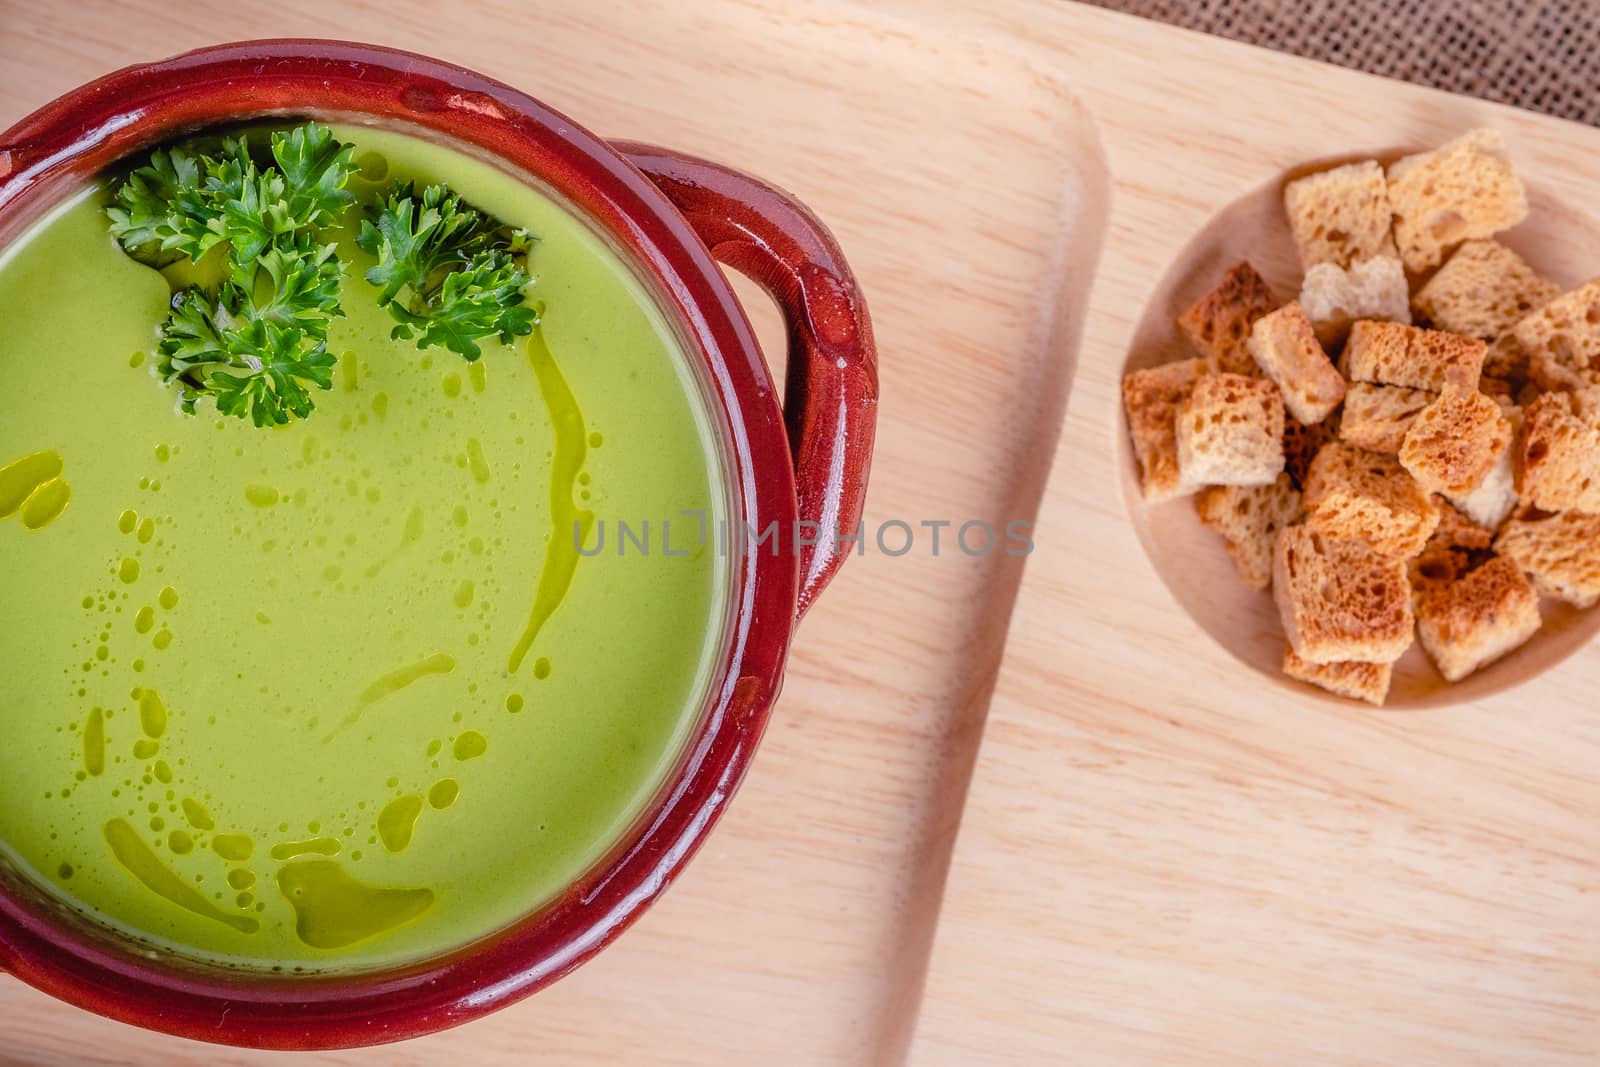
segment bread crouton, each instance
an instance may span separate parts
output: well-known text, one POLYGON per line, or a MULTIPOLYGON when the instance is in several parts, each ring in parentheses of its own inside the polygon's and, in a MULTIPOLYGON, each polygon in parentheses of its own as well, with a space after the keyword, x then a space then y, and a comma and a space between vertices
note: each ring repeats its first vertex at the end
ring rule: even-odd
POLYGON ((1282 670, 1288 677, 1317 686, 1339 696, 1380 706, 1384 704, 1391 685, 1393 665, 1389 663, 1342 662, 1325 664, 1312 663, 1301 659, 1290 645, 1286 650, 1282 670))
POLYGON ((1439 264, 1446 250, 1466 240, 1489 237, 1522 222, 1529 210, 1523 186, 1507 158, 1502 137, 1496 130, 1480 129, 1468 133, 1435 150, 1402 158, 1388 168, 1388 192, 1394 215, 1394 238, 1408 270, 1421 273, 1439 264))
POLYGON ((1522 442, 1522 468, 1520 495, 1522 502, 1549 512, 1575 510, 1600 515, 1600 387, 1588 387, 1575 393, 1555 392, 1542 394, 1526 409, 1522 442))
POLYGON ((1315 173, 1288 183, 1284 195, 1285 206, 1303 270, 1328 262, 1342 268, 1376 257, 1397 255, 1391 233, 1392 215, 1386 179, 1380 165, 1370 160, 1315 173))
POLYGON ((1494 547, 1499 554, 1513 559, 1532 580, 1540 593, 1561 599, 1580 608, 1590 608, 1600 601, 1600 517, 1572 511, 1554 515, 1536 511, 1515 517, 1507 522, 1496 539, 1494 547))
POLYGON ((1284 436, 1285 468, 1296 488, 1303 488, 1312 461, 1323 446, 1332 436, 1328 420, 1308 426, 1286 415, 1284 436))
POLYGON ((1177 447, 1176 422, 1178 409, 1206 368, 1203 359, 1188 359, 1130 373, 1123 380, 1123 394, 1130 434, 1141 475, 1141 484, 1145 500, 1152 503, 1193 492, 1198 486, 1184 486, 1181 480, 1177 447))
POLYGON ((1283 439, 1284 409, 1281 393, 1271 381, 1236 374, 1201 374, 1188 397, 1180 404, 1177 420, 1178 463, 1182 481, 1189 486, 1222 485, 1271 485, 1284 467, 1283 439))
POLYGON ((1433 587, 1454 582, 1490 559, 1494 533, 1477 524, 1447 502, 1435 501, 1440 515, 1439 524, 1422 551, 1410 564, 1410 576, 1413 588, 1420 595, 1433 587))
POLYGON ((1353 324, 1343 358, 1347 375, 1353 381, 1393 385, 1439 393, 1447 383, 1469 390, 1477 389, 1483 363, 1487 353, 1487 344, 1479 339, 1398 324, 1365 320, 1353 324))
POLYGON ((1447 385, 1438 398, 1418 415, 1407 432, 1398 455, 1399 462, 1425 491, 1464 497, 1479 488, 1511 442, 1511 427, 1499 404, 1481 392, 1447 385))
POLYGON ((1346 269, 1332 263, 1318 263, 1305 270, 1299 301, 1312 323, 1318 339, 1324 345, 1335 345, 1346 336, 1353 322, 1364 319, 1385 320, 1409 324, 1411 320, 1408 283, 1401 262, 1390 255, 1354 262, 1346 269))
POLYGON ((1361 542, 1325 538, 1303 524, 1280 530, 1275 553, 1274 596, 1288 639, 1297 656, 1312 664, 1349 662, 1392 663, 1412 644, 1414 619, 1405 561, 1380 555, 1361 542))
POLYGON ((1489 345, 1482 369, 1483 375, 1515 383, 1526 380, 1529 373, 1529 357, 1527 351, 1520 343, 1513 332, 1508 332, 1489 345))
POLYGON ((1600 278, 1553 299, 1518 323, 1511 334, 1528 356, 1528 375, 1544 390, 1573 389, 1600 384, 1600 278))
POLYGON ((1415 609, 1420 642, 1447 681, 1456 682, 1523 645, 1542 627, 1538 593, 1514 560, 1500 556, 1459 578, 1430 588, 1418 597, 1415 609))
POLYGON ((1279 387, 1288 413, 1303 424, 1312 425, 1322 422, 1343 400, 1347 384, 1323 350, 1304 311, 1298 303, 1292 302, 1256 321, 1247 340, 1248 351, 1265 375, 1279 387))
POLYGON ((1560 288, 1540 275, 1514 251, 1494 240, 1475 240, 1464 243, 1436 274, 1421 288, 1415 299, 1416 308, 1438 329, 1495 342, 1533 312, 1560 294, 1560 288))
POLYGON ((1521 411, 1516 408, 1507 409, 1502 405, 1502 412, 1507 416, 1510 432, 1490 471, 1477 488, 1464 495, 1447 495, 1448 502, 1467 516, 1473 523, 1491 530, 1497 528, 1518 504, 1518 497, 1515 482, 1515 472, 1521 411))
POLYGON ((1217 286, 1187 309, 1178 319, 1178 326, 1193 345, 1206 359, 1211 371, 1257 376, 1261 373, 1245 347, 1253 322, 1279 307, 1279 303, 1266 282, 1247 261, 1239 261, 1226 272, 1217 286))
POLYGON ((1512 382, 1502 377, 1490 376, 1486 374, 1479 379, 1479 390, 1493 399, 1505 409, 1514 409, 1517 405, 1516 395, 1518 389, 1512 382))
POLYGON ((1340 423, 1340 438, 1359 448, 1390 455, 1397 455, 1406 433, 1419 413, 1435 400, 1438 394, 1422 390, 1366 383, 1356 383, 1349 386, 1340 423))
POLYGON ((1201 491, 1196 500, 1201 521, 1222 536, 1243 581, 1252 588, 1264 591, 1270 587, 1277 530, 1298 521, 1302 515, 1301 496, 1286 473, 1282 473, 1272 485, 1248 487, 1210 487, 1201 491))
POLYGON ((1396 459, 1334 441, 1325 446, 1312 463, 1303 494, 1308 528, 1324 537, 1364 542, 1381 555, 1402 559, 1417 556, 1439 523, 1438 508, 1396 459))

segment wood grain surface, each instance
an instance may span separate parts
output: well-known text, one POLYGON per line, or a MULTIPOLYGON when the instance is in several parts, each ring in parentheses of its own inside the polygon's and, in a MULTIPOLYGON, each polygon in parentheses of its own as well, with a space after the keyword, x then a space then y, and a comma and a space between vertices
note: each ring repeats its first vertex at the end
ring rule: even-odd
POLYGON ((1055 460, 955 852, 911 1059, 912 1064, 1237 1065, 1576 1065, 1600 1062, 1600 659, 1592 644, 1500 683, 1382 713, 1276 683, 1248 662, 1259 614, 1191 616, 1183 599, 1221 559, 1212 541, 1148 556, 1119 415, 1119 379, 1127 359, 1156 361, 1141 325, 1148 304, 1167 316, 1208 255, 1214 267, 1259 235, 1285 171, 1325 157, 1434 145, 1474 125, 1497 126, 1532 186, 1538 219, 1512 238, 1571 282, 1600 272, 1600 242, 1593 240, 1600 182, 1600 132, 1208 39, 1094 10, 1065 7, 993 15, 990 30, 1026 41, 1017 54, 1068 76, 1093 119, 1113 177, 1111 216, 1055 460))
MULTIPOLYGON (((856 558, 806 621, 764 751, 727 819, 677 886, 617 946, 543 995, 473 1026, 395 1048, 299 1058, 307 1063, 857 1064, 963 1064, 1575 1065, 1600 1060, 1600 718, 1589 688, 1600 660, 1588 647, 1517 687, 1492 689, 1461 705, 1377 714, 1268 682, 1228 638, 1228 616, 1198 622, 1183 606, 1182 562, 1145 552, 1117 414, 1118 382, 1148 306, 1218 213, 1317 157, 1431 144, 1473 124, 1502 128, 1543 204, 1569 204, 1578 244, 1593 232, 1600 172, 1595 131, 1215 41, 1064 3, 633 3, 282 3, 179 20, 154 0, 52 6, 0 0, 0 125, 104 69, 216 40, 273 34, 344 36, 415 48, 483 70, 536 94, 602 133, 658 141, 735 163, 790 187, 832 224, 867 288, 882 350, 885 395, 869 522, 1025 518, 1044 500, 1001 678, 989 701, 1021 568, 919 543, 908 556, 856 558), (966 815, 961 807, 986 708, 991 708, 966 815), (963 820, 942 911, 940 904, 956 821, 963 820)), ((169 1040, 91 1018, 0 978, 0 1063, 252 1063, 280 1059, 169 1040)), ((763 339, 780 337, 771 309, 756 305, 763 339)))
MULTIPOLYGON (((868 522, 984 519, 995 524, 1032 515, 1057 430, 1068 370, 1059 355, 1076 329, 1108 188, 1087 125, 1060 72, 1013 54, 1011 43, 965 18, 828 2, 470 2, 294 0, 190 9, 154 0, 0 1, 0 128, 75 85, 116 67, 227 39, 292 35, 362 39, 426 52, 480 70, 532 93, 602 134, 661 143, 738 165, 791 189, 831 224, 868 293, 883 362, 881 419, 868 522)), ((938 557, 924 536, 908 555, 854 558, 808 617, 795 645, 787 686, 754 769, 729 814, 679 883, 616 945, 556 987, 493 1017, 450 1033, 383 1050, 296 1057, 296 1064, 843 1064, 891 1062, 902 1058, 965 782, 1000 653, 1021 561, 953 552, 947 537, 938 557)), ((98 1020, 0 976, 0 1062, 8 1064, 259 1064, 287 1059, 178 1041, 98 1020)), ((770 306, 751 305, 770 354, 783 337, 770 306)))

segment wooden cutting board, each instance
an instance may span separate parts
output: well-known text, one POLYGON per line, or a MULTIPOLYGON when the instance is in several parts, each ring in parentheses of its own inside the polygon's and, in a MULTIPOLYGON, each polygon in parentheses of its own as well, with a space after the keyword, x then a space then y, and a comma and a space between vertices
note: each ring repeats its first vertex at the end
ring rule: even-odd
MULTIPOLYGON (((1014 58, 1010 39, 976 32, 969 18, 841 3, 731 2, 473 2, 277 0, 271 4, 207 5, 202 17, 154 0, 27 4, 0 0, 0 128, 75 85, 116 67, 227 39, 295 35, 364 39, 427 52, 491 74, 546 100, 602 134, 663 143, 743 167, 790 188, 831 224, 867 291, 881 351, 883 399, 868 523, 1030 517, 1055 439, 1066 383, 1065 338, 1075 331, 1105 192, 1098 159, 1081 151, 1089 130, 1061 72, 1014 58)), ((954 552, 947 537, 938 557, 924 536, 908 555, 854 558, 808 617, 795 645, 788 683, 751 776, 722 824, 679 883, 616 945, 553 989, 478 1024, 395 1048, 297 1059, 302 1064, 853 1064, 899 1059, 905 1046, 957 815, 1020 570, 1019 560, 954 552)), ((0 1063, 238 1064, 282 1059, 176 1041, 95 1019, 0 976, 0 1063)), ((769 354, 780 357, 782 332, 764 299, 750 303, 769 354)))
POLYGON ((1587 619, 1453 693, 1413 673, 1399 711, 1343 704, 1273 679, 1268 662, 1283 648, 1269 608, 1243 606, 1216 542, 1197 527, 1187 504, 1157 516, 1138 501, 1118 408, 1123 365, 1181 356, 1169 320, 1232 257, 1259 250, 1269 276, 1295 290, 1278 198, 1284 173, 1316 159, 1429 147, 1477 125, 1501 129, 1530 187, 1535 218, 1508 239, 1565 284, 1599 274, 1600 132, 1081 8, 1060 5, 993 16, 990 30, 1028 40, 1017 55, 1069 80, 1090 114, 1112 180, 1111 213, 1081 342, 1056 353, 1074 368, 1061 439, 961 827, 912 1056, 913 1064, 1411 1065, 1592 1064, 1600 1060, 1600 664, 1587 619), (1192 548, 1177 544, 1181 511, 1192 548))
MULTIPOLYGON (((152 0, 67 8, 7 6, 0 20, 0 125, 108 68, 227 38, 293 34, 362 38, 427 51, 516 83, 604 133, 659 141, 739 164, 790 187, 832 224, 867 287, 883 352, 884 402, 869 522, 1028 518, 1044 493, 1039 530, 941 914, 945 870, 1020 574, 1015 560, 932 553, 926 537, 906 556, 855 559, 806 622, 768 739, 738 802, 681 882, 616 946, 552 990, 481 1023, 396 1048, 306 1058, 315 1063, 884 1063, 901 1059, 916 1021, 915 1063, 1231 1064, 1577 1064, 1600 1056, 1600 905, 1595 897, 1600 727, 1584 684, 1600 667, 1589 648, 1512 691, 1398 715, 1345 707, 1272 683, 1251 662, 1266 638, 1231 639, 1226 613, 1197 621, 1146 553, 1116 414, 1117 382, 1153 295, 1176 299, 1170 267, 1219 213, 1311 158, 1428 144, 1484 122, 1504 130, 1535 187, 1537 210, 1575 204, 1560 268, 1600 270, 1580 253, 1600 175, 1596 132, 1059 3, 806 5, 767 0, 612 5, 477 3, 281 3, 180 20, 152 0), (919 1018, 919 990, 936 920, 940 926, 919 1018)), ((177 1042, 94 1019, 0 978, 0 1063, 258 1063, 278 1058, 177 1042)), ((769 353, 781 335, 769 308, 754 305, 769 353)))

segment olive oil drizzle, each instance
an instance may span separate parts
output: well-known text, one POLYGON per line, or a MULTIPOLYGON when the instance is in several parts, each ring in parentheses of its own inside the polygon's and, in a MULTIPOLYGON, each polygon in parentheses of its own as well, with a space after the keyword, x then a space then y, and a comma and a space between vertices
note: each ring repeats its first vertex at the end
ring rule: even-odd
POLYGON ((532 333, 526 342, 528 359, 536 375, 555 435, 550 484, 552 528, 528 623, 511 654, 507 670, 516 675, 538 637, 539 632, 562 603, 572 583, 580 557, 579 546, 587 542, 596 515, 590 510, 580 507, 575 501, 579 477, 586 461, 588 437, 583 416, 574 395, 546 343, 542 329, 543 307, 539 307, 532 333))

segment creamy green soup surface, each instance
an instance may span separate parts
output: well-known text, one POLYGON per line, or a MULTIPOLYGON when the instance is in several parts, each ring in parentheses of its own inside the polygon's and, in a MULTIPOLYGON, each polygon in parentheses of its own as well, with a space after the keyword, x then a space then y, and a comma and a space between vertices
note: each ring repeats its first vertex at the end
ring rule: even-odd
POLYGON ((612 846, 663 782, 701 705, 724 625, 725 573, 715 551, 577 554, 570 525, 589 514, 603 523, 723 513, 722 479, 706 418, 677 341, 637 279, 600 238, 556 201, 486 162, 390 130, 335 128, 363 168, 351 187, 401 177, 448 184, 473 204, 534 233, 529 300, 544 309, 541 329, 508 345, 487 338, 480 362, 390 337, 392 322, 360 275, 374 261, 354 246, 359 207, 339 233, 344 313, 328 334, 338 368, 309 419, 273 429, 219 416, 207 401, 188 416, 155 371, 155 342, 173 290, 167 276, 124 255, 106 229, 107 184, 85 187, 0 253, 0 585, 6 610, 0 617, 0 856, 96 919, 163 949, 253 968, 314 971, 387 965, 455 948, 502 928, 555 894, 612 846))

